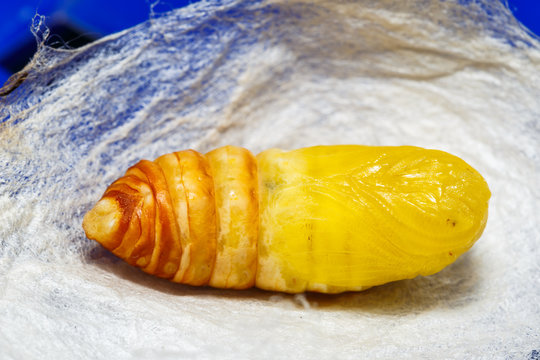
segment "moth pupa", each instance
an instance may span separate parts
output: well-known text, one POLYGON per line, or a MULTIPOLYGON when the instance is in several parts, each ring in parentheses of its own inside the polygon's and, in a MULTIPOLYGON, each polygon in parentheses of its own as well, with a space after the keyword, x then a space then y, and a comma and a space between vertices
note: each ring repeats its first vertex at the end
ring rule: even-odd
POLYGON ((471 247, 482 234, 487 221, 490 192, 487 184, 480 174, 460 158, 441 151, 409 146, 385 147, 350 145, 312 147, 289 151, 270 149, 255 156, 243 147, 225 146, 204 154, 189 149, 164 155, 153 161, 142 160, 109 186, 100 200, 84 217, 83 228, 88 238, 95 240, 120 258, 148 273, 183 284, 221 288, 243 289, 255 286, 262 289, 292 293, 308 291, 331 293, 360 290, 393 281, 434 274, 453 262, 471 247))

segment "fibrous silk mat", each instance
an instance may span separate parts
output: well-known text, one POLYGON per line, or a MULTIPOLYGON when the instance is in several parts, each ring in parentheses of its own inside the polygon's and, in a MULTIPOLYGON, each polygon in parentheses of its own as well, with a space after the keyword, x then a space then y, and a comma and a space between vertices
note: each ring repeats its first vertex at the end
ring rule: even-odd
MULTIPOLYGON (((43 44, 19 80, 4 88, 0 106, 0 359, 168 359, 193 358, 246 359, 251 358, 342 359, 539 359, 540 348, 540 234, 539 230, 540 170, 540 43, 522 28, 503 4, 493 0, 274 1, 201 2, 169 12, 152 14, 148 22, 75 50, 55 50, 43 44), (83 235, 81 219, 110 183, 141 158, 153 159, 164 153, 190 148, 205 151, 227 144, 243 146, 255 152, 274 147, 289 149, 321 144, 413 145, 444 150, 462 157, 485 177, 493 194, 487 228, 478 243, 456 263, 434 276, 396 282, 362 292, 329 296, 310 294, 293 296, 256 290, 230 291, 184 286, 148 276, 122 262, 83 235)), ((35 33, 45 42, 48 34, 36 16, 35 33)))

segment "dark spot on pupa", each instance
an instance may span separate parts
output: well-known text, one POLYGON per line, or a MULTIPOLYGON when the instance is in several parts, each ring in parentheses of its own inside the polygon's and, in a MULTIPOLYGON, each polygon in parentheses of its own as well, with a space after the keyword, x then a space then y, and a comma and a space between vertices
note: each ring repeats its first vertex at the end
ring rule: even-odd
POLYGON ((447 225, 454 227, 456 226, 456 221, 449 218, 447 219, 446 220, 447 225))
POLYGON ((276 188, 276 184, 275 183, 270 181, 266 181, 264 184, 264 188, 265 187, 270 191, 276 188))

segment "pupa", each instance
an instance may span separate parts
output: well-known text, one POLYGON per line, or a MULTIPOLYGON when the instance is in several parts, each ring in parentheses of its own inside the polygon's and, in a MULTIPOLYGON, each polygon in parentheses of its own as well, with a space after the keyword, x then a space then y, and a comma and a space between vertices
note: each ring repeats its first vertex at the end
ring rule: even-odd
POLYGON ((434 274, 453 262, 471 247, 481 235, 487 222, 490 191, 484 178, 463 160, 446 152, 410 146, 380 146, 338 145, 310 147, 289 151, 271 149, 256 155, 241 147, 225 146, 203 154, 191 149, 167 154, 153 161, 141 160, 107 188, 101 199, 84 217, 83 228, 88 238, 95 240, 120 258, 146 272, 178 283, 219 288, 244 289, 255 286, 266 290, 296 293, 307 291, 330 293, 362 290, 389 282, 434 274))

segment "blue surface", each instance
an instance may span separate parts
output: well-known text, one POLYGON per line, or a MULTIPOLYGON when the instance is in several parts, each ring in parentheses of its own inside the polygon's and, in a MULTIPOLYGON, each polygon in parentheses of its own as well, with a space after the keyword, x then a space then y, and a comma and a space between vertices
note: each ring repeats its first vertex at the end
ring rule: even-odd
MULTIPOLYGON (((0 86, 9 77, 10 72, 6 66, 2 67, 2 60, 11 59, 15 56, 27 56, 20 61, 24 63, 28 61, 27 55, 22 51, 18 51, 22 46, 30 47, 34 46, 35 40, 29 28, 36 12, 47 17, 47 26, 51 27, 55 24, 67 25, 77 33, 83 35, 88 40, 96 39, 108 34, 120 31, 138 24, 149 18, 151 3, 156 1, 142 0, 95 0, 91 1, 73 0, 27 0, 13 1, 5 0, 0 3, 0 86)), ((198 0, 167 0, 154 8, 154 12, 163 12, 190 4, 198 0)))
MULTIPOLYGON (((35 41, 30 31, 30 25, 36 12, 47 17, 47 25, 56 24, 66 24, 79 34, 84 35, 84 41, 89 41, 136 25, 148 19, 150 11, 150 4, 155 0, 95 0, 91 1, 73 0, 22 0, 18 1, 2 1, 0 11, 0 86, 8 78, 11 73, 5 63, 6 59, 10 59, 14 56, 20 56, 23 64, 27 62, 32 51, 35 41), (26 45, 26 52, 20 50, 21 46, 26 45)), ((508 6, 519 20, 534 33, 540 35, 540 0, 508 0, 508 6)), ((154 11, 159 13, 187 5, 198 0, 167 0, 154 7, 154 11)))
POLYGON ((510 9, 513 13, 516 18, 526 27, 534 33, 540 37, 540 0, 508 0, 508 4, 510 9))
MULTIPOLYGON (((0 87, 2 83, 10 77, 11 75, 11 73, 5 70, 1 67, 0 68, 0 87)), ((1 120, 0 123, 2 122, 1 120)))

